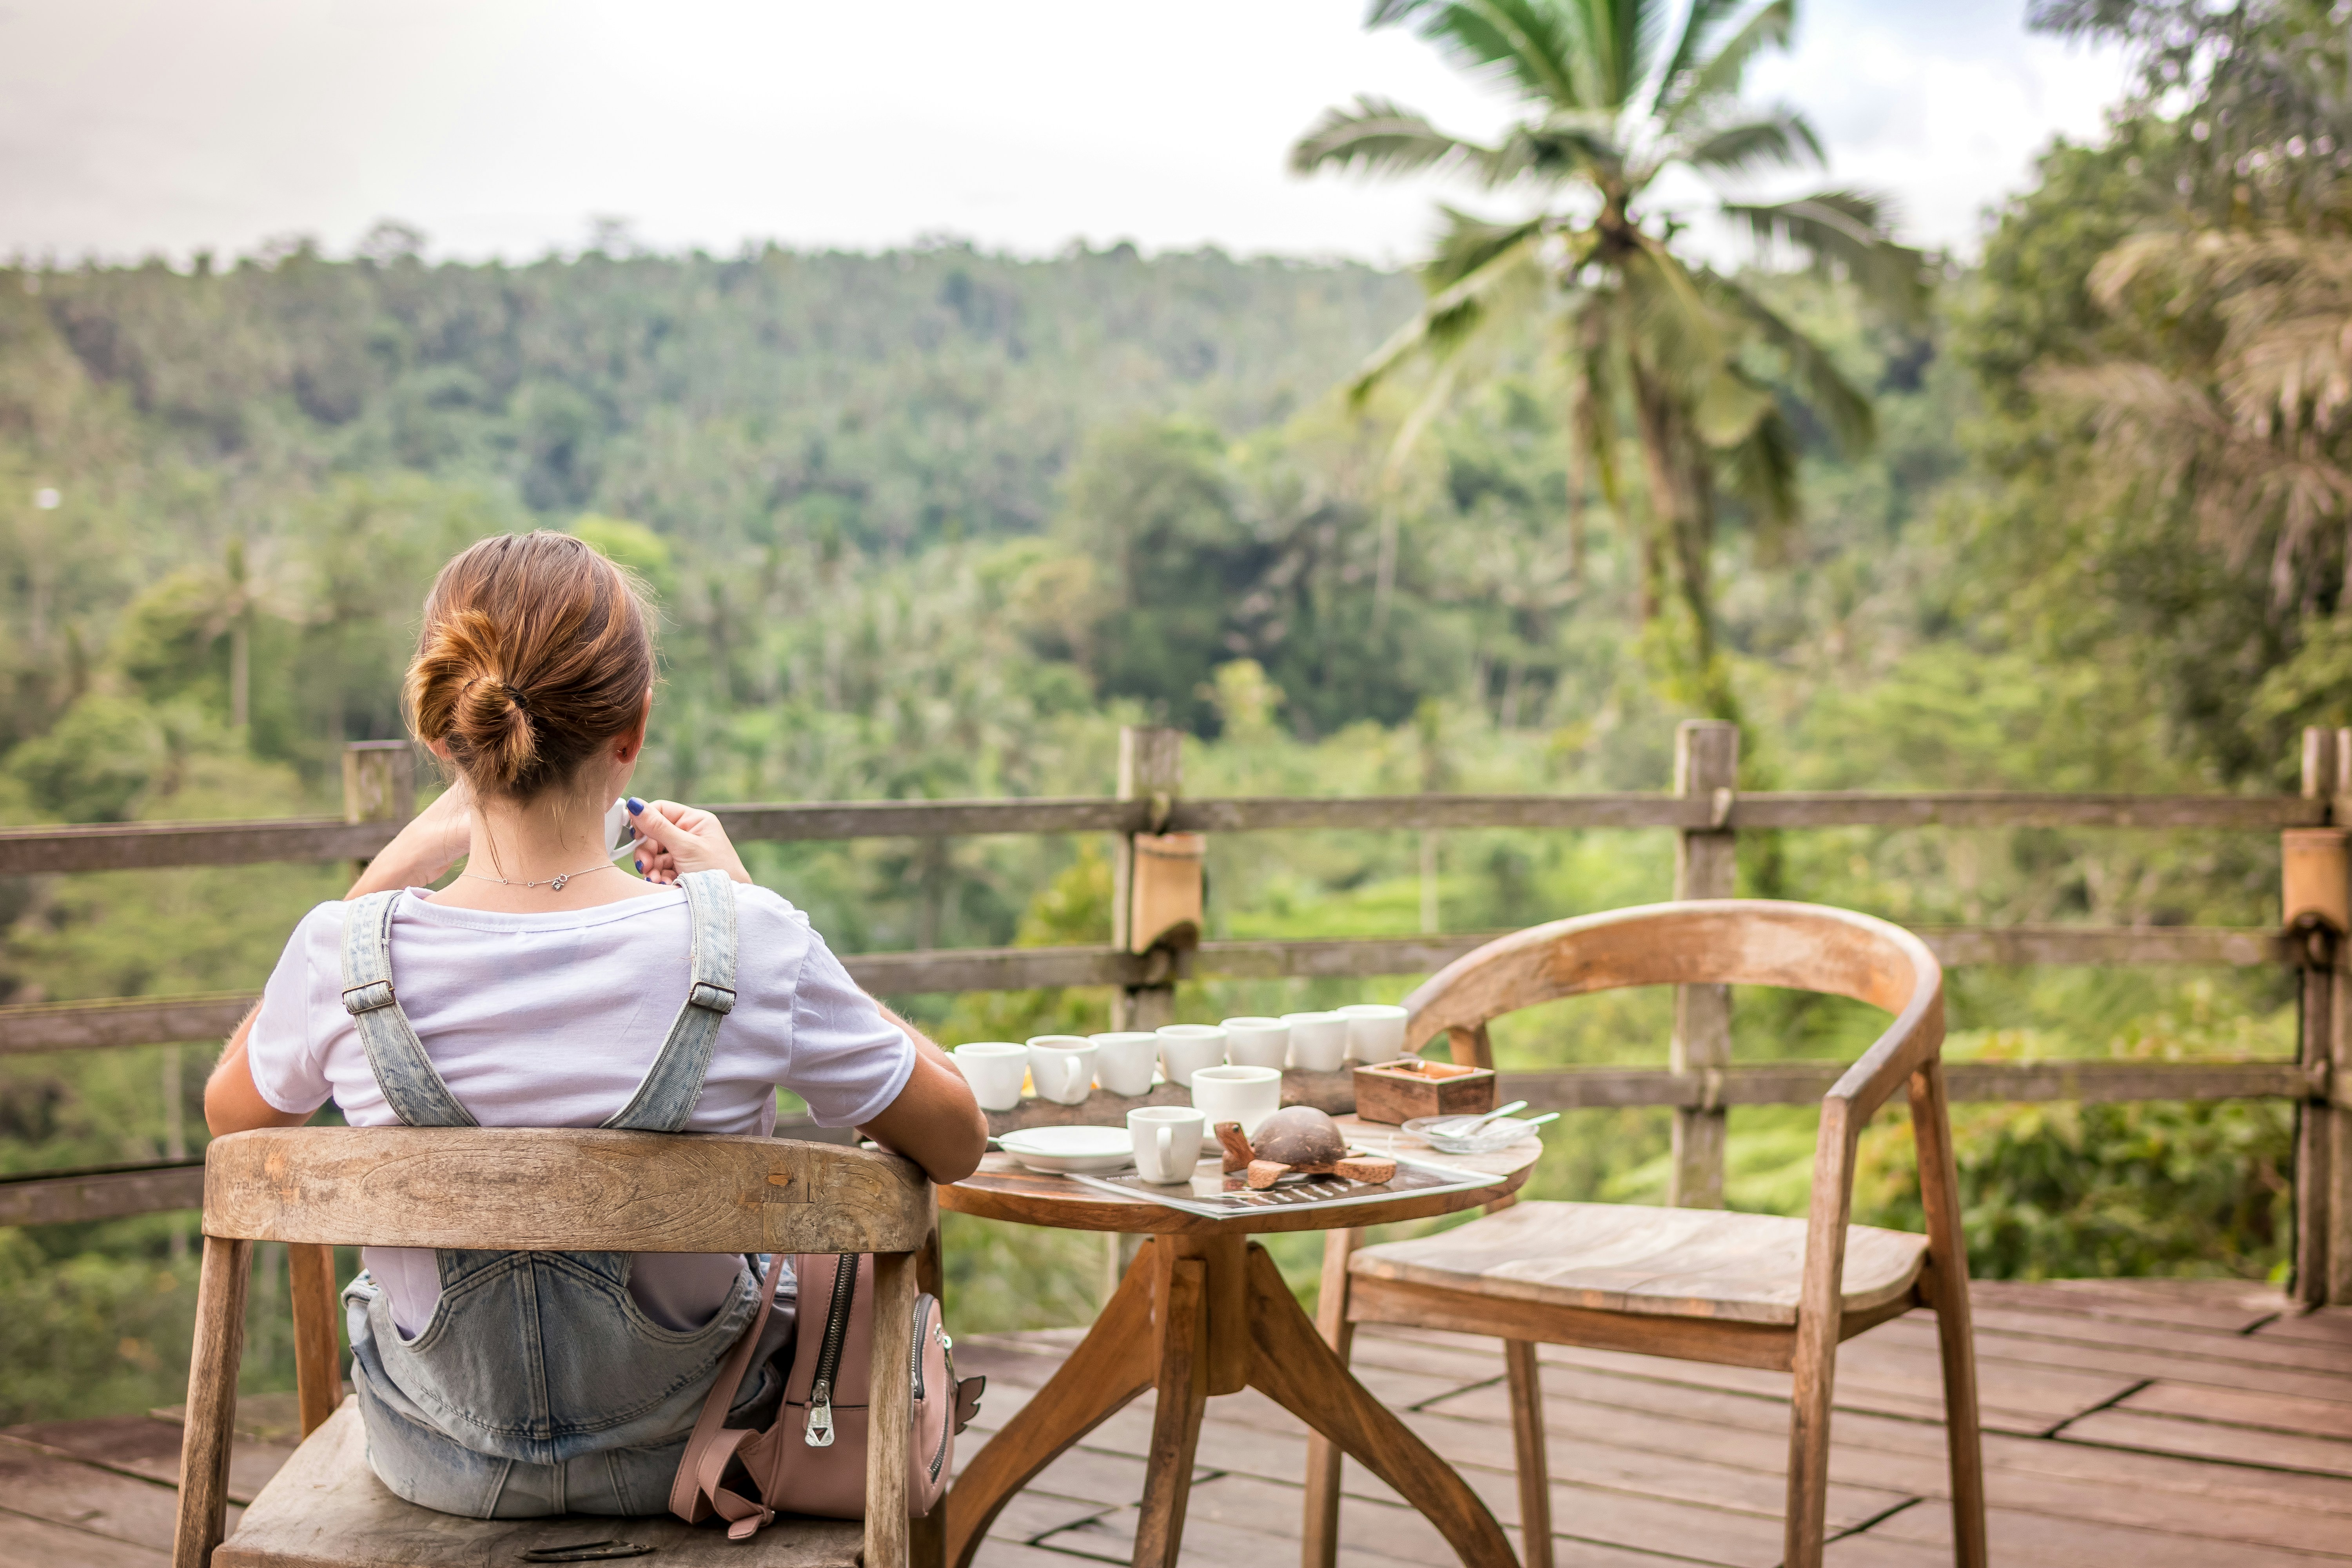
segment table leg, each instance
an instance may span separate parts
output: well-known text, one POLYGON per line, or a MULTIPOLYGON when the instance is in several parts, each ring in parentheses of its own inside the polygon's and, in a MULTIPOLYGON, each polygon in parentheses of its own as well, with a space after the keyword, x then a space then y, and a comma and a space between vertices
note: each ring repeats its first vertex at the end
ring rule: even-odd
MULTIPOLYGON (((1335 1568, 1341 1475, 1340 1451, 1320 1432, 1310 1432, 1307 1460, 1302 1543, 1302 1568, 1335 1568)), ((1316 1331, 1343 1366, 1349 1361, 1354 1327, 1346 1311, 1349 1280, 1349 1261, 1366 1232, 1360 1228, 1338 1228, 1326 1233, 1316 1331)))
POLYGON ((1042 1389, 973 1458, 946 1496, 946 1560, 950 1568, 968 1568, 988 1528, 1005 1503, 1055 1458, 1153 1384, 1160 1360, 1153 1310, 1164 1271, 1154 1267, 1159 1254, 1148 1250, 1129 1270, 1085 1339, 1042 1389))
POLYGON ((1248 1316, 1254 1348, 1250 1383, 1372 1470, 1434 1523, 1467 1568, 1519 1568, 1507 1540, 1488 1509, 1458 1476, 1358 1382, 1314 1329, 1262 1247, 1252 1244, 1247 1254, 1248 1316))
POLYGON ((1205 1398, 1209 1333, 1207 1291, 1209 1265, 1200 1258, 1166 1258, 1165 1311, 1160 1315, 1154 1422, 1132 1557, 1133 1568, 1174 1568, 1179 1552, 1205 1398))

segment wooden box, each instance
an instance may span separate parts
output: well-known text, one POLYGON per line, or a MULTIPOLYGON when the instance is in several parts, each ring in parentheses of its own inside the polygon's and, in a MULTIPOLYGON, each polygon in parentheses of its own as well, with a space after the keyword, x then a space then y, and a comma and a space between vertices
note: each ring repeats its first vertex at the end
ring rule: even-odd
POLYGON ((1430 1061, 1410 1056, 1396 1060, 1355 1068, 1356 1114, 1362 1121, 1397 1124, 1420 1117, 1447 1114, 1475 1114, 1492 1110, 1496 1102, 1496 1076, 1493 1069, 1430 1061))

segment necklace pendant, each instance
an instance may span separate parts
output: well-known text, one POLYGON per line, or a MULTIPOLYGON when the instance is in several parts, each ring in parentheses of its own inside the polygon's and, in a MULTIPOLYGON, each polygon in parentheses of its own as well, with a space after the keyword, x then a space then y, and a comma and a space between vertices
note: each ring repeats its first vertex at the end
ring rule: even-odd
POLYGON ((552 879, 550 884, 551 890, 560 891, 565 887, 570 879, 570 873, 558 875, 552 879))

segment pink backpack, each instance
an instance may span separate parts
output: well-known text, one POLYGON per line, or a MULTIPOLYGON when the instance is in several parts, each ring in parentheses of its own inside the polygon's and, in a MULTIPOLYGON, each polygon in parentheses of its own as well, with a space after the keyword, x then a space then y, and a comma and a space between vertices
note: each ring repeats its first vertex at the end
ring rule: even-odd
MULTIPOLYGON (((842 1519, 862 1519, 866 1500, 867 1395, 873 1329, 873 1265, 870 1256, 819 1253, 793 1255, 800 1314, 791 1370, 774 1425, 764 1431, 723 1426, 771 1311, 782 1254, 771 1257, 755 1317, 719 1373, 680 1462, 670 1498, 671 1511, 692 1524, 715 1512, 730 1521, 730 1539, 747 1540, 779 1512, 842 1519), (740 1458, 759 1500, 750 1500, 720 1485, 730 1461, 740 1458)), ((952 1471, 952 1441, 977 1413, 985 1378, 956 1380, 939 1300, 925 1292, 917 1296, 908 1365, 913 1390, 908 1462, 909 1515, 923 1517, 944 1493, 952 1471)))

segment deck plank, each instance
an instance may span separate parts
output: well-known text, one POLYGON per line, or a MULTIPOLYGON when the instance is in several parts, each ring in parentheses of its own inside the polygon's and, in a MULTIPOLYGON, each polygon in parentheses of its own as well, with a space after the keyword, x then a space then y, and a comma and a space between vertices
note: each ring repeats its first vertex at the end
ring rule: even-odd
POLYGON ((2068 1424, 2059 1436, 2066 1444, 2093 1444, 2175 1455, 2237 1466, 2258 1467, 2329 1476, 2352 1477, 2352 1442, 2328 1436, 2285 1433, 2122 1410, 2100 1411, 2068 1424))
POLYGON ((12 1568, 167 1568, 171 1556, 167 1550, 135 1545, 44 1520, 28 1517, 0 1505, 0 1561, 12 1568))
MULTIPOLYGON (((77 1459, 128 1475, 177 1486, 183 1428, 177 1424, 139 1415, 20 1425, 0 1430, 0 1435, 61 1457, 77 1459)), ((228 1495, 233 1503, 247 1504, 292 1454, 293 1448, 239 1437, 233 1442, 228 1495)))

